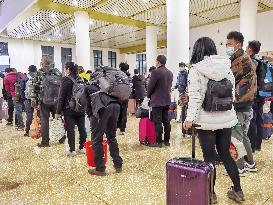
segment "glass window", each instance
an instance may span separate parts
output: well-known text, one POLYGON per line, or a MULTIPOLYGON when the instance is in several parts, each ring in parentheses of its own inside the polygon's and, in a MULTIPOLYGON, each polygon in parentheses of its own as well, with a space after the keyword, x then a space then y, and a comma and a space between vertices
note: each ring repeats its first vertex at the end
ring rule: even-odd
POLYGON ((67 62, 72 62, 72 49, 70 48, 63 48, 62 46, 61 50, 61 54, 62 68, 62 72, 64 68, 64 67, 67 62))
POLYGON ((108 51, 108 65, 111 67, 116 68, 116 52, 110 51, 108 51))
POLYGON ((94 69, 95 69, 101 65, 103 65, 102 58, 102 51, 100 50, 93 50, 94 62, 94 69))
POLYGON ((4 42, 0 42, 0 71, 3 72, 6 68, 10 67, 10 60, 8 50, 8 43, 4 42))
POLYGON ((9 55, 8 50, 8 43, 2 42, 0 42, 0 56, 8 56, 9 55))
POLYGON ((47 57, 52 61, 50 62, 54 63, 54 47, 50 46, 41 46, 42 52, 42 57, 47 57))
POLYGON ((146 54, 136 54, 136 61, 137 67, 139 71, 140 76, 141 75, 145 75, 147 72, 146 56, 146 54))

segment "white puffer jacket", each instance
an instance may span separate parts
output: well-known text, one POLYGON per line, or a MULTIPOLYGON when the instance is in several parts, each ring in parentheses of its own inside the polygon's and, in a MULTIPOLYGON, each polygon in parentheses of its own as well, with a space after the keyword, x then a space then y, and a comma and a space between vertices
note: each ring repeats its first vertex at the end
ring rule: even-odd
POLYGON ((238 121, 237 118, 236 113, 234 109, 228 111, 214 112, 205 112, 202 106, 207 88, 207 84, 209 79, 217 81, 220 81, 225 78, 231 81, 234 86, 233 94, 233 98, 235 98, 235 80, 232 72, 230 68, 231 67, 231 63, 229 59, 225 57, 215 55, 206 58, 202 61, 196 64, 190 69, 188 79, 189 83, 188 88, 189 101, 186 121, 192 122, 202 126, 197 129, 208 130, 214 130, 226 128, 230 128, 236 125, 238 121))

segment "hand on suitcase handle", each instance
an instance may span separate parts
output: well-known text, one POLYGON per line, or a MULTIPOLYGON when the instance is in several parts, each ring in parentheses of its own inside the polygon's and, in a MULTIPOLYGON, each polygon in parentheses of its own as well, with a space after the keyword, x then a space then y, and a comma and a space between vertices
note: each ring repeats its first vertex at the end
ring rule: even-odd
POLYGON ((183 128, 186 130, 193 128, 201 127, 201 125, 195 124, 193 124, 193 123, 189 121, 185 121, 183 124, 183 128))

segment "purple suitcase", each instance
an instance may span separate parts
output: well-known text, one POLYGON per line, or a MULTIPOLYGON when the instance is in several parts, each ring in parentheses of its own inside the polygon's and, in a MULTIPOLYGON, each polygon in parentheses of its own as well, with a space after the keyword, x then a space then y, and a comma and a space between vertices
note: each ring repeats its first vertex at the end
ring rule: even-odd
POLYGON ((214 169, 212 165, 203 161, 198 160, 194 159, 195 157, 195 138, 193 133, 192 140, 192 158, 175 158, 167 162, 166 166, 167 178, 167 205, 208 205, 212 204, 212 198, 213 177, 214 169))

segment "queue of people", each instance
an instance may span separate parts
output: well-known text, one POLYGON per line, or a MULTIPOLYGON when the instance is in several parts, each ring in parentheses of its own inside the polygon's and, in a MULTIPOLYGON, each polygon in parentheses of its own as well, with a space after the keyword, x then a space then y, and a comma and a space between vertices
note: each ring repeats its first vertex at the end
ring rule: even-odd
MULTIPOLYGON (((245 176, 247 172, 257 172, 257 166, 254 159, 253 152, 261 150, 262 136, 262 109, 264 102, 262 97, 257 94, 261 84, 260 60, 257 55, 261 45, 258 41, 249 42, 246 52, 243 50, 244 36, 239 32, 234 31, 227 34, 226 51, 229 58, 219 55, 212 39, 205 37, 198 39, 194 45, 189 67, 187 72, 181 69, 180 73, 189 76, 180 79, 176 86, 180 91, 182 104, 187 104, 185 118, 183 122, 183 128, 187 130, 192 128, 193 124, 198 124, 197 132, 203 154, 204 161, 212 163, 215 168, 216 150, 233 184, 227 194, 229 198, 241 203, 245 200, 241 185, 240 176, 245 176), (242 142, 247 154, 235 162, 229 151, 231 135, 242 142), (242 129, 233 129, 238 123, 242 129), (215 89, 212 93, 210 89, 215 89)), ((90 175, 106 176, 106 168, 103 158, 103 136, 106 135, 108 141, 110 154, 113 159, 115 171, 119 174, 122 170, 123 162, 116 137, 118 128, 120 135, 124 135, 126 131, 128 102, 129 98, 120 98, 104 90, 100 80, 96 79, 100 74, 95 71, 91 76, 84 72, 83 68, 72 62, 65 63, 64 76, 55 68, 51 67, 52 63, 48 58, 43 58, 39 70, 34 66, 29 66, 28 74, 24 75, 13 69, 6 69, 6 76, 0 76, 0 87, 5 95, 0 95, 0 107, 6 99, 9 107, 7 125, 13 125, 13 112, 15 107, 15 123, 18 131, 25 131, 24 136, 29 136, 30 127, 33 117, 34 108, 38 110, 41 121, 41 142, 37 146, 41 148, 50 147, 49 128, 49 121, 50 115, 57 119, 64 118, 66 134, 68 139, 69 149, 67 156, 74 156, 78 154, 85 154, 84 144, 87 138, 87 134, 85 126, 85 115, 87 114, 90 121, 92 146, 96 168, 88 171, 90 175), (75 125, 77 125, 79 133, 79 148, 75 148, 75 125), (80 108, 85 106, 73 92, 82 91, 80 97, 85 97, 86 109, 80 108), (20 83, 20 97, 18 98, 15 87, 16 83, 20 83), (26 123, 24 123, 22 115, 23 106, 26 112, 26 123)), ((130 85, 132 92, 130 96, 136 99, 137 107, 140 107, 146 95, 150 100, 149 105, 152 111, 152 120, 155 124, 156 142, 152 147, 170 146, 171 130, 171 124, 168 117, 173 81, 173 74, 166 66, 167 60, 164 55, 159 55, 156 59, 156 66, 149 69, 150 73, 146 79, 140 75, 138 70, 134 70, 134 75, 131 79, 129 71, 129 64, 121 63, 119 67, 121 72, 117 74, 124 80, 123 89, 130 85)), ((217 203, 217 197, 213 189, 213 203, 217 203)), ((216 182, 216 171, 214 171, 213 188, 216 182)), ((58 142, 63 143, 65 136, 58 142)), ((186 64, 180 64, 183 68, 186 64)))

